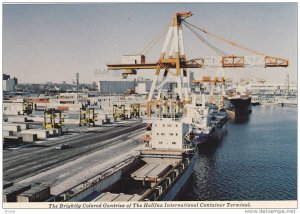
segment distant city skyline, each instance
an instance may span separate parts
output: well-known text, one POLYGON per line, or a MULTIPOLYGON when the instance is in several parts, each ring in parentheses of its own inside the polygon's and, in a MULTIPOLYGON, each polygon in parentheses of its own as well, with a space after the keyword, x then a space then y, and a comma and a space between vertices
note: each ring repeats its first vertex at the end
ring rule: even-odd
MULTIPOLYGON (((188 19, 189 22, 255 50, 274 56, 289 59, 290 66, 286 68, 250 68, 225 71, 225 77, 240 78, 249 76, 254 79, 262 78, 270 82, 284 83, 287 72, 291 82, 297 82, 297 3, 94 3, 89 4, 3 4, 3 68, 2 72, 18 78, 19 83, 44 83, 49 81, 58 83, 65 82, 70 83, 76 79, 75 74, 79 73, 81 83, 89 83, 96 82, 97 78, 94 74, 94 69, 105 69, 107 63, 120 63, 121 55, 132 54, 139 54, 155 36, 159 35, 169 24, 174 13, 180 11, 191 11, 194 15, 188 19)), ((188 31, 184 28, 184 40, 187 58, 196 58, 216 55, 188 31)), ((254 55, 226 45, 214 39, 203 35, 208 41, 227 53, 238 55, 254 55)), ((146 62, 153 62, 158 60, 165 34, 146 56, 146 62)), ((195 72, 197 78, 203 75, 211 74, 211 71, 200 69, 195 72)), ((147 71, 141 71, 143 77, 151 78, 155 72, 147 71)))

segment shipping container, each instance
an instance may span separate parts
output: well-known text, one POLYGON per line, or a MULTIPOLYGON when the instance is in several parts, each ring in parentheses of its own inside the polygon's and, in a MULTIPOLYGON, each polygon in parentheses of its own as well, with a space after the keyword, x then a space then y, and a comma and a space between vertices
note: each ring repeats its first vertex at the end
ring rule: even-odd
POLYGON ((3 138, 3 142, 7 144, 16 144, 21 143, 23 142, 23 138, 20 136, 7 136, 3 138))
POLYGON ((145 56, 143 55, 123 55, 121 58, 121 63, 124 64, 145 64, 145 56))
POLYGON ((27 133, 28 134, 24 133, 26 134, 22 134, 23 142, 27 142, 30 143, 36 141, 37 141, 37 134, 27 133))
POLYGON ((60 100, 59 103, 62 104, 75 104, 75 101, 73 100, 60 100))
POLYGON ((50 196, 50 187, 45 185, 37 185, 39 186, 34 186, 30 189, 22 193, 17 196, 17 202, 42 202, 49 198, 50 196))
POLYGON ((21 184, 17 185, 14 185, 5 189, 3 189, 3 202, 16 202, 17 200, 17 195, 30 189, 31 187, 31 185, 25 184, 21 184))
POLYGON ((69 110, 69 106, 57 106, 57 108, 55 109, 62 111, 68 111, 69 110))

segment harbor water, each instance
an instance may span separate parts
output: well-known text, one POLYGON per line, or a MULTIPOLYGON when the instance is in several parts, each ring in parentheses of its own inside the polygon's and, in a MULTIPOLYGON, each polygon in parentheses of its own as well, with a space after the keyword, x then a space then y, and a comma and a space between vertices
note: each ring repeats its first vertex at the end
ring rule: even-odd
POLYGON ((253 111, 248 121, 241 123, 228 122, 228 133, 219 145, 213 148, 200 148, 199 153, 199 157, 195 166, 194 171, 189 181, 184 189, 180 194, 178 199, 184 201, 200 201, 239 200, 297 200, 297 107, 262 106, 253 106, 253 111))

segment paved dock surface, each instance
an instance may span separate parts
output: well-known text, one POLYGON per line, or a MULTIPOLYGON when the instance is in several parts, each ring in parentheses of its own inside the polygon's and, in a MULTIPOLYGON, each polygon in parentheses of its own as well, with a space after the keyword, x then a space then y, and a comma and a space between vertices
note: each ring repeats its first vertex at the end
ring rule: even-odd
POLYGON ((131 156, 139 153, 138 149, 139 150, 143 148, 143 144, 137 141, 144 132, 144 129, 132 132, 128 135, 126 137, 122 136, 114 138, 116 144, 108 146, 99 150, 66 163, 55 167, 49 170, 42 172, 31 177, 24 179, 18 183, 28 183, 37 182, 41 183, 45 182, 51 186, 51 194, 56 195, 82 182, 87 179, 92 177, 131 156))
MULTIPOLYGON (((45 172, 53 168, 63 164, 87 155, 99 150, 104 149, 109 146, 116 145, 122 141, 131 140, 134 145, 134 141, 132 140, 130 135, 136 131, 140 131, 144 130, 145 124, 141 124, 141 120, 135 120, 133 121, 129 121, 125 123, 118 123, 112 124, 102 127, 86 129, 88 131, 73 135, 61 137, 40 143, 33 146, 21 148, 13 150, 5 150, 3 154, 3 180, 10 180, 19 181, 33 176, 42 172, 45 172), (55 147, 63 144, 67 144, 71 146, 71 148, 62 150, 55 149, 55 147)), ((79 162, 77 166, 82 166, 79 162)))

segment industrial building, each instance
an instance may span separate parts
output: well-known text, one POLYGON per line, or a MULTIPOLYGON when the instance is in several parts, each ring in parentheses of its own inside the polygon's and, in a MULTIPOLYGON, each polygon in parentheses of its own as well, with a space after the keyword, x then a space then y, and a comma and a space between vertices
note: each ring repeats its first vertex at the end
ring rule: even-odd
POLYGON ((17 78, 13 77, 15 78, 10 78, 10 75, 4 74, 3 73, 3 78, 2 83, 3 91, 8 92, 13 92, 15 89, 15 85, 19 83, 18 82, 17 78))
POLYGON ((285 84, 259 83, 252 83, 250 88, 252 95, 273 95, 277 94, 280 95, 290 93, 288 94, 296 95, 297 93, 297 84, 288 84, 290 85, 285 84))
POLYGON ((150 80, 140 80, 114 79, 111 79, 107 80, 100 80, 99 83, 99 92, 102 94, 118 94, 116 95, 125 94, 129 94, 134 93, 141 94, 145 94, 149 92, 151 87, 152 81, 150 80))
POLYGON ((99 92, 103 94, 125 94, 135 90, 136 81, 119 80, 117 81, 99 81, 99 92))

